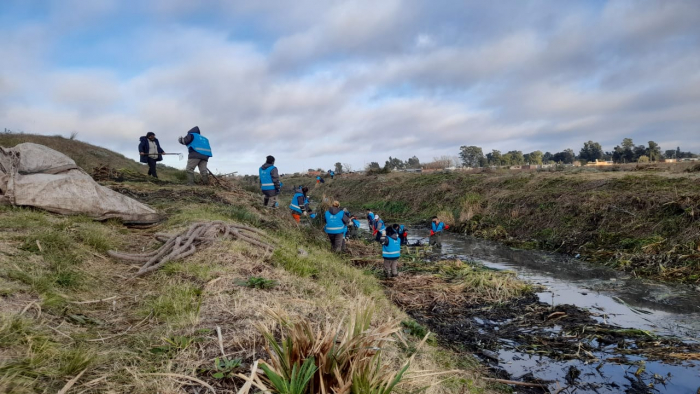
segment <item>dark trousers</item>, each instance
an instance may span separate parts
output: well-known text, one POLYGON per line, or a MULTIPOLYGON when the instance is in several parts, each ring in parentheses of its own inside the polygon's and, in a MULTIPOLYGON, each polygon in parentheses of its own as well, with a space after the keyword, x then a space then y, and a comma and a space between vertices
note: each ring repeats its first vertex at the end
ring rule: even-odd
POLYGON ((156 170, 156 166, 157 162, 155 158, 147 157, 147 163, 149 168, 148 175, 158 178, 156 170))
POLYGON ((328 234, 329 239, 331 244, 331 248, 333 252, 340 252, 343 250, 344 244, 344 235, 345 234, 342 233, 338 234, 328 234))
POLYGON ((407 245, 408 243, 407 241, 407 237, 404 237, 402 233, 400 236, 399 234, 400 244, 403 245, 407 245))

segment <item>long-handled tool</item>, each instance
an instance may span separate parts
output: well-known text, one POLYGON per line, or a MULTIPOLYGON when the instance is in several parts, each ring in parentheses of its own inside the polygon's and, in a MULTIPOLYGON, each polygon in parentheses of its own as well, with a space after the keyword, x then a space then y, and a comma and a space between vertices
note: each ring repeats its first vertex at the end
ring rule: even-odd
POLYGON ((182 153, 161 153, 161 155, 177 155, 179 156, 179 160, 183 160, 184 156, 182 153))

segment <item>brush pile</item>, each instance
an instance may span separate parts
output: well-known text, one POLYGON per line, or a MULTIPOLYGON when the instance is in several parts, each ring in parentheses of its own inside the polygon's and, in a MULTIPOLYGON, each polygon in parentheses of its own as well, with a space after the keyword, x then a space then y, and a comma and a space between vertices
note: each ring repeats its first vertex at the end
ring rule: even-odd
POLYGON ((132 262, 144 263, 134 276, 138 277, 157 270, 170 261, 182 259, 193 254, 198 250, 212 244, 218 239, 230 238, 243 241, 267 252, 272 252, 274 248, 268 235, 258 229, 238 224, 228 223, 221 221, 213 221, 193 224, 186 230, 174 235, 159 233, 154 234, 156 239, 164 243, 159 249, 146 253, 136 254, 108 251, 109 255, 115 258, 132 262))

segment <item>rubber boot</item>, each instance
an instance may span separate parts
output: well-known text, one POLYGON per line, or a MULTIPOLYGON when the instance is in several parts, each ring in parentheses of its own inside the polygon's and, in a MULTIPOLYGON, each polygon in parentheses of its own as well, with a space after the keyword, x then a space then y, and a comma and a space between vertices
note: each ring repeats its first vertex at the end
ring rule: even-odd
POLYGON ((187 185, 189 186, 193 186, 194 184, 194 173, 187 172, 187 185))

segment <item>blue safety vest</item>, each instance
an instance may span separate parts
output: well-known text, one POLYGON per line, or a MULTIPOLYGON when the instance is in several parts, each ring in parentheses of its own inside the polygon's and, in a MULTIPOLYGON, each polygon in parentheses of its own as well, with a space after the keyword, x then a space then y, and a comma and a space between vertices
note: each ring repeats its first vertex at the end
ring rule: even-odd
POLYGON ((400 225, 399 228, 399 236, 403 236, 404 231, 405 233, 405 229, 404 225, 400 225))
POLYGON ((275 188, 271 175, 272 170, 276 168, 275 166, 271 166, 265 169, 260 166, 259 173, 259 177, 261 185, 261 190, 265 191, 266 190, 274 190, 275 188))
POLYGON ((188 148, 192 148, 196 152, 209 157, 212 157, 211 147, 207 138, 200 135, 196 133, 190 133, 193 137, 192 141, 188 144, 188 148))
POLYGON ((433 221, 431 224, 432 231, 436 233, 443 231, 444 227, 444 223, 442 222, 440 222, 436 225, 433 221))
POLYGON ((387 237, 388 244, 382 246, 382 254, 384 258, 400 258, 400 253, 401 247, 399 238, 395 239, 392 237, 387 237))
POLYGON ((342 220, 345 214, 342 210, 335 214, 331 214, 330 211, 326 211, 325 214, 326 226, 325 224, 324 231, 328 234, 342 234, 346 231, 346 226, 342 220))
POLYGON ((374 220, 374 213, 370 211, 367 215, 367 217, 368 221, 373 222, 374 220))
POLYGON ((298 198, 305 196, 301 193, 297 192, 298 193, 295 193, 290 204, 289 208, 294 211, 299 213, 303 212, 300 206, 296 205, 298 204, 298 198))
POLYGON ((374 229, 378 231, 382 231, 386 229, 385 225, 383 221, 384 220, 378 219, 374 224, 374 229))
POLYGON ((361 225, 360 221, 356 219, 352 219, 353 223, 357 229, 359 229, 361 225))

